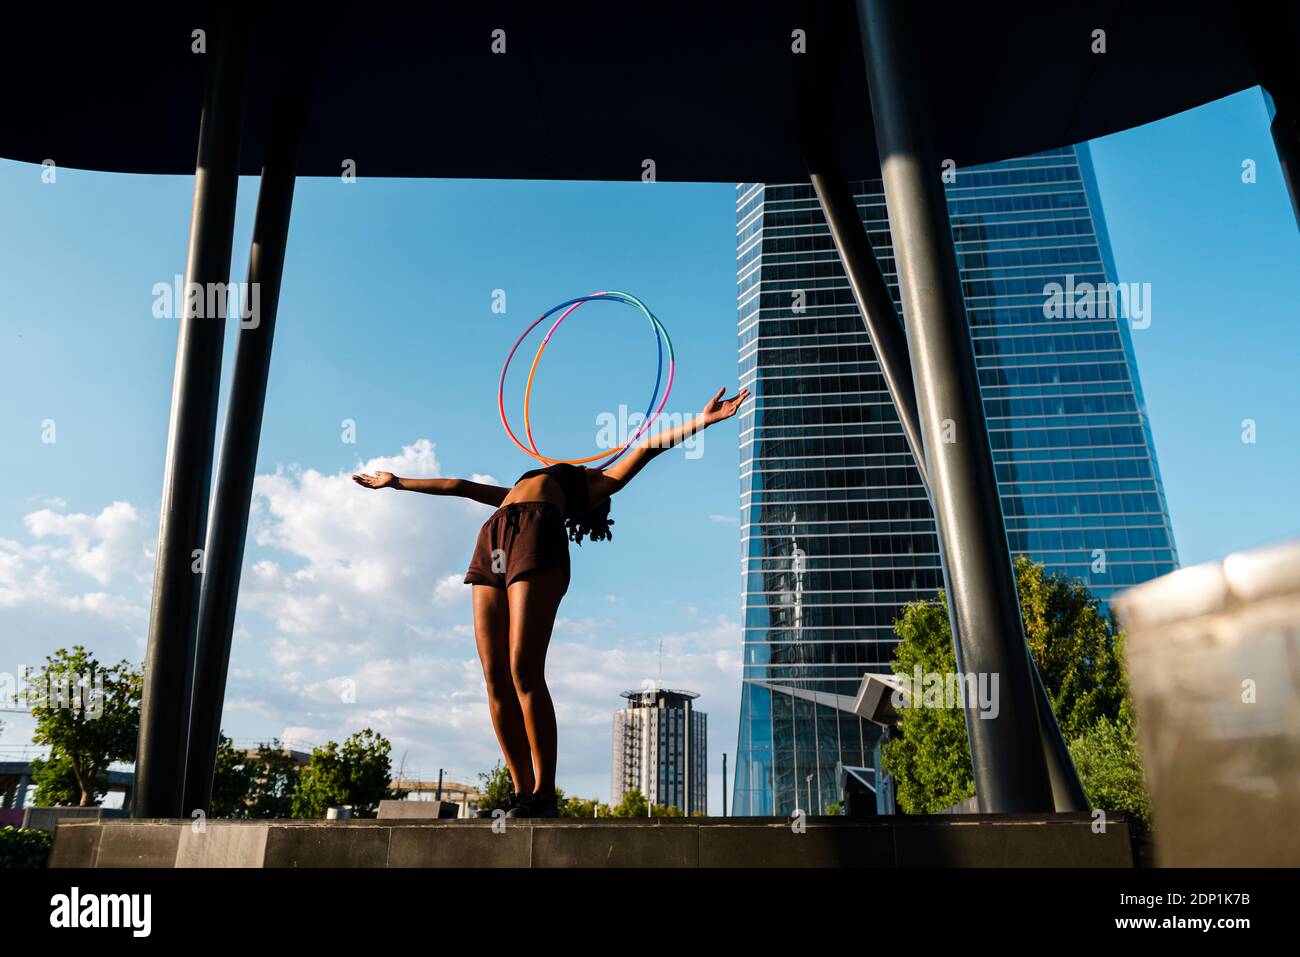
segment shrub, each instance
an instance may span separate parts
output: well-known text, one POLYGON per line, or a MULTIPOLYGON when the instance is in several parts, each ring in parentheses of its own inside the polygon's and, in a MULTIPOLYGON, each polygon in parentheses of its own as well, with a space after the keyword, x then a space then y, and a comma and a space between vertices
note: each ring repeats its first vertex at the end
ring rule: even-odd
POLYGON ((4 826, 0 831, 0 868, 41 868, 46 866, 53 841, 52 833, 38 829, 15 828, 11 826, 4 826))

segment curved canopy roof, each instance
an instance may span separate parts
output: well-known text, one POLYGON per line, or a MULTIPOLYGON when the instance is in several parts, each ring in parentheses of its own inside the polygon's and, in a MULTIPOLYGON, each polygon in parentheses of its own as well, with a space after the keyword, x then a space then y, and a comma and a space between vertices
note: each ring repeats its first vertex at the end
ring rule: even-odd
MULTIPOLYGON (((799 181, 807 178, 800 147, 801 130, 835 128, 836 147, 849 178, 875 176, 879 171, 853 0, 782 2, 538 3, 479 1, 459 11, 444 3, 378 4, 357 8, 271 3, 257 5, 241 172, 259 172, 273 96, 296 79, 316 77, 299 173, 336 176, 348 158, 364 176, 637 180, 649 158, 660 181, 799 181), (805 30, 807 53, 791 52, 795 30, 805 30), (496 29, 505 30, 505 54, 491 50, 496 29)), ((1062 146, 1155 120, 1257 84, 1235 5, 1225 0, 1184 0, 1176 5, 1109 0, 986 3, 909 0, 919 25, 939 153, 963 166, 1062 146), (1096 29, 1106 30, 1106 53, 1091 52, 1096 29)), ((10 5, 0 37, 0 89, 5 90, 0 157, 117 172, 190 174, 194 171, 205 57, 191 52, 191 31, 213 24, 208 4, 174 0, 170 3, 100 4, 71 16, 41 4, 10 5)))

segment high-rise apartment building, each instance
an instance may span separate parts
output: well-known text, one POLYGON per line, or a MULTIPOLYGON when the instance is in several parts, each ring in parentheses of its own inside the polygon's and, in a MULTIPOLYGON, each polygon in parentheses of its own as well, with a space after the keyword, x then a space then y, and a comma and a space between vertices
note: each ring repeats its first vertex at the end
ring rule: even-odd
POLYGON ((628 791, 639 790, 652 805, 675 806, 688 815, 707 810, 707 715, 695 709, 692 702, 699 696, 691 692, 658 688, 624 691, 628 706, 614 713, 612 761, 611 805, 619 805, 628 791))

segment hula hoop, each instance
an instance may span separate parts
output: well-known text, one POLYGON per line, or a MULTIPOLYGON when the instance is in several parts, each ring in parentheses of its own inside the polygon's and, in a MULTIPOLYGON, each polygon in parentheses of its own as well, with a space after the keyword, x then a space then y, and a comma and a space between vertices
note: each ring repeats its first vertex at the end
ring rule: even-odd
POLYGON ((498 409, 502 424, 509 438, 522 452, 547 465, 564 464, 582 465, 604 459, 596 468, 603 469, 613 464, 648 430, 666 405, 675 376, 675 356, 671 340, 665 327, 640 299, 628 293, 617 291, 600 291, 590 295, 577 297, 552 307, 531 323, 521 334, 508 353, 499 378, 498 409), (649 320, 656 339, 658 362, 655 384, 641 424, 627 441, 613 450, 584 458, 564 459, 545 456, 537 448, 531 429, 531 391, 541 357, 553 334, 572 313, 588 302, 598 300, 621 302, 639 309, 649 320), (511 428, 504 406, 504 388, 508 369, 524 339, 541 323, 563 309, 561 314, 546 332, 530 367, 525 393, 524 411, 525 429, 528 445, 522 443, 511 428), (666 384, 663 375, 663 352, 667 343, 669 364, 666 384), (661 384, 665 389, 660 397, 661 384))

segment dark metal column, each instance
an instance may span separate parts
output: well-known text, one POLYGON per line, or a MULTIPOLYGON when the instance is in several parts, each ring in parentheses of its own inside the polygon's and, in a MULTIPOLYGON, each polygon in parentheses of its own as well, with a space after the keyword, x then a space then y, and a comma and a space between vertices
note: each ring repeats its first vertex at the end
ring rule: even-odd
MULTIPOLYGON (((851 190, 826 142, 807 149, 807 162, 812 183, 868 333, 926 491, 930 496, 930 484, 924 456, 905 329, 897 312, 851 190)), ((1089 804, 1038 671, 1030 655, 1037 717, 1045 748, 1044 755, 1052 786, 1053 802, 1057 811, 1087 811, 1089 804)), ((940 541, 940 552, 944 585, 959 671, 963 671, 966 656, 953 605, 946 550, 940 541)), ((974 748, 974 734, 969 735, 974 748)))
MULTIPOLYGON (((190 680, 202 567, 194 553, 202 547, 209 496, 224 326, 220 317, 192 315, 189 296, 177 308, 181 311, 142 702, 132 812, 135 817, 177 817, 181 812, 190 680)), ((213 283, 228 284, 236 198, 248 46, 247 20, 240 9, 217 5, 219 20, 210 37, 204 103, 201 117, 185 289, 195 284, 206 293, 213 283)))
POLYGON ((185 813, 209 810, 240 579, 291 212, 305 104, 296 100, 285 103, 274 112, 260 188, 247 276, 247 288, 259 290, 259 308, 255 317, 241 321, 205 551, 208 560, 201 593, 184 796, 185 813))
POLYGON ((809 153, 808 160, 810 178, 875 352, 889 393, 894 402, 905 437, 914 456, 923 483, 928 489, 929 479, 924 457, 906 336, 850 188, 828 151, 820 155, 809 153))
POLYGON ((856 0, 895 256, 898 266, 921 429, 935 512, 947 559, 954 625, 965 649, 964 671, 997 680, 997 717, 985 718, 967 711, 977 798, 981 812, 1051 811, 1053 800, 1023 627, 959 279, 939 161, 930 143, 924 82, 917 69, 919 47, 909 40, 905 5, 885 0, 856 0))

